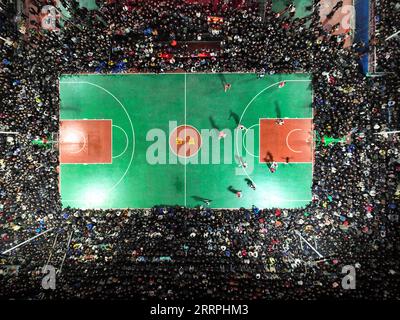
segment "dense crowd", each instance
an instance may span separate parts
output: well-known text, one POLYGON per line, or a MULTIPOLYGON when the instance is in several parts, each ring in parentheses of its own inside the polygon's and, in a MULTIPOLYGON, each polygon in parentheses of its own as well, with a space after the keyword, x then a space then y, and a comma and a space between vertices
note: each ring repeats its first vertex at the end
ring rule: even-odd
POLYGON ((376 37, 371 50, 376 50, 377 60, 377 71, 392 72, 399 74, 400 71, 398 62, 400 58, 399 41, 399 37, 390 37, 399 31, 400 7, 400 3, 395 1, 385 1, 379 0, 376 9, 376 15, 374 22, 376 25, 376 37))
MULTIPOLYGON (((400 86, 398 72, 375 78, 360 73, 357 45, 343 49, 344 36, 334 36, 321 26, 317 0, 308 9, 306 18, 296 17, 293 5, 279 15, 272 11, 272 1, 268 1, 264 18, 256 5, 234 8, 224 4, 214 12, 211 5, 189 4, 176 0, 154 1, 97 1, 100 10, 87 11, 74 1, 61 0, 72 16, 58 23, 59 33, 33 29, 22 32, 12 6, 1 6, 0 86, 2 91, 0 130, 21 134, 0 134, 0 247, 3 251, 47 230, 51 231, 9 254, 0 255, 0 297, 36 299, 84 298, 191 299, 206 297, 230 299, 314 299, 322 297, 372 299, 399 299, 399 218, 398 213, 400 160, 398 135, 378 135, 374 133, 398 128, 400 86), (47 136, 58 130, 59 99, 57 86, 60 73, 171 72, 178 70, 188 72, 251 72, 264 75, 277 73, 308 72, 313 74, 315 129, 320 136, 349 137, 347 143, 317 146, 312 190, 313 202, 303 209, 275 209, 243 208, 239 210, 214 210, 204 206, 192 209, 180 207, 156 207, 151 210, 98 210, 62 209, 58 189, 58 150, 31 145, 32 139, 47 136), (59 267, 56 291, 41 289, 41 270, 46 263, 59 267), (357 290, 344 290, 341 285, 344 265, 353 265, 357 271, 357 290), (201 57, 189 42, 200 40, 218 41, 220 46, 207 50, 208 57, 201 57), (322 258, 298 238, 298 231, 307 240, 318 245, 322 258), (207 15, 223 16, 224 24, 209 26, 207 15), (11 265, 20 266, 17 272, 4 272, 11 265)), ((381 43, 379 51, 385 66, 393 70, 398 69, 399 42, 381 43)), ((400 26, 394 16, 381 21, 388 34, 400 26)), ((380 2, 384 14, 395 11, 396 1, 380 2)), ((36 0, 31 3, 39 8, 45 1, 36 0)))

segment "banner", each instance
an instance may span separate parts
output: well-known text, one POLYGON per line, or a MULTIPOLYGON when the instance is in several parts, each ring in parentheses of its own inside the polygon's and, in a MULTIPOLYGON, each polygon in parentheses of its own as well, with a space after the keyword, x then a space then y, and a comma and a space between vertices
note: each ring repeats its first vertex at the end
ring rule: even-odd
POLYGON ((208 16, 207 18, 207 22, 210 23, 219 24, 223 24, 224 20, 223 17, 213 16, 208 16))

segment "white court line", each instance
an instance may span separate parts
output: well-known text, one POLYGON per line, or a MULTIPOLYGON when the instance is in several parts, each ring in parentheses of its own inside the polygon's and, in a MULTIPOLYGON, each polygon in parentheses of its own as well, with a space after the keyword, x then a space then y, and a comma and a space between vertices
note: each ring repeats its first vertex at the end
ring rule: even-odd
POLYGON ((291 118, 287 117, 277 118, 272 117, 270 118, 259 118, 259 120, 265 120, 284 119, 290 120, 295 119, 314 119, 312 118, 307 117, 303 118, 291 118))
MULTIPOLYGON (((92 119, 84 118, 82 119, 59 119, 59 122, 66 122, 73 121, 71 122, 84 121, 110 121, 112 126, 112 119, 92 119)), ((64 165, 75 164, 80 165, 80 164, 85 165, 89 164, 87 163, 81 163, 83 162, 75 163, 70 162, 66 163, 61 163, 60 161, 60 165, 64 165)), ((103 164, 112 164, 112 159, 111 162, 107 162, 97 163, 93 162, 93 163, 88 163, 90 164, 102 165, 103 164)), ((61 140, 59 140, 60 147, 59 147, 61 150, 61 140)), ((112 144, 112 140, 111 138, 111 142, 112 144)), ((83 149, 82 147, 81 152, 83 149)), ((82 134, 81 131, 80 133, 82 134)), ((59 139, 61 136, 60 134, 60 136, 59 139)), ((74 152, 69 152, 72 153, 74 152)), ((61 195, 61 192, 60 193, 61 195)))
POLYGON ((315 131, 313 126, 312 130, 313 138, 313 142, 311 146, 311 152, 313 153, 311 153, 313 157, 312 160, 312 171, 311 173, 313 178, 314 176, 314 163, 315 159, 316 145, 316 136, 315 131))
MULTIPOLYGON (((123 73, 114 74, 106 73, 80 73, 68 74, 68 73, 60 75, 63 77, 68 77, 70 78, 76 76, 126 76, 131 75, 129 76, 136 75, 156 75, 154 76, 163 75, 188 75, 186 74, 193 75, 211 75, 226 74, 230 74, 235 75, 233 74, 248 75, 257 75, 257 73, 251 72, 167 72, 161 73, 147 72, 125 72, 123 73)), ((294 80, 297 81, 312 81, 310 80, 294 80)), ((306 73, 304 74, 308 75, 312 74, 306 73)), ((283 80, 286 81, 293 81, 291 80, 283 80)))
MULTIPOLYGON (((85 136, 82 132, 83 131, 72 130, 72 132, 76 133, 83 138, 83 146, 77 151, 71 152, 73 151, 68 151, 68 153, 75 154, 77 154, 81 152, 85 148, 87 144, 87 140, 85 136)), ((60 145, 60 150, 62 144, 80 144, 78 143, 71 143, 65 142, 62 140, 59 141, 60 145)))
POLYGON ((184 129, 185 145, 185 156, 184 175, 184 204, 185 208, 187 204, 187 159, 186 154, 187 156, 187 151, 186 135, 186 131, 187 111, 187 77, 185 72, 184 79, 184 121, 185 125, 184 129))
POLYGON ((111 162, 106 162, 96 163, 98 162, 82 163, 83 162, 75 163, 70 162, 66 163, 61 163, 61 165, 110 165, 113 163, 111 162))
MULTIPOLYGON (((246 130, 242 138, 242 143, 244 148, 247 153, 256 158, 259 158, 259 155, 255 155, 251 153, 247 150, 247 147, 244 141, 245 141, 245 138, 247 134, 247 131, 256 126, 259 126, 259 124, 255 124, 253 125, 248 128, 246 128, 246 130)), ((259 144, 260 142, 260 129, 259 131, 259 144)))
POLYGON ((63 201, 62 200, 62 173, 61 169, 62 171, 62 165, 63 164, 59 163, 58 170, 59 170, 58 173, 59 177, 58 186, 58 190, 59 190, 61 205, 63 201))
MULTIPOLYGON (((282 82, 311 82, 311 80, 282 80, 284 81, 279 81, 270 85, 267 87, 263 89, 252 98, 245 108, 240 118, 239 123, 241 124, 243 117, 247 110, 253 102, 257 97, 270 88, 279 84, 282 82)), ((254 183, 253 178, 252 180, 245 168, 242 168, 244 171, 248 179, 254 183)), ((236 133, 236 142, 237 152, 239 152, 238 143, 238 139, 237 137, 238 133, 236 133)), ((239 153, 238 156, 240 156, 239 153)))
POLYGON ((280 199, 282 198, 278 199, 281 201, 281 200, 285 202, 310 202, 313 200, 311 199, 280 199))
MULTIPOLYGON (((175 155, 178 157, 183 159, 184 158, 186 159, 191 158, 197 155, 200 150, 202 146, 202 140, 199 142, 201 142, 199 147, 198 148, 195 153, 191 154, 190 156, 184 155, 185 156, 179 155, 179 151, 177 154, 175 151, 172 147, 171 143, 170 142, 175 130, 177 130, 181 127, 185 127, 184 132, 185 136, 187 134, 186 129, 186 127, 190 127, 196 131, 199 137, 201 138, 201 135, 198 129, 190 125, 182 124, 184 125, 179 125, 169 134, 169 138, 168 143, 170 147, 170 151, 175 155)), ((185 151, 187 151, 186 148, 186 142, 185 145, 185 151)))
MULTIPOLYGON (((313 142, 311 146, 311 153, 313 157, 312 160, 312 165, 311 176, 313 180, 314 174, 314 166, 316 147, 316 142, 315 138, 316 138, 315 134, 314 117, 314 109, 312 109, 312 126, 313 138, 313 142)), ((313 107, 314 101, 314 90, 312 90, 312 100, 311 102, 313 107)))
MULTIPOLYGON (((264 92, 270 88, 279 84, 282 82, 310 82, 313 80, 307 80, 303 79, 305 80, 282 80, 272 84, 267 87, 263 89, 252 98, 245 108, 240 118, 239 123, 242 124, 242 120, 247 110, 253 102, 260 95, 264 92)), ((242 167, 242 168, 248 179, 254 183, 255 184, 254 180, 252 179, 251 178, 247 172, 246 168, 242 167)), ((238 132, 236 132, 236 140, 235 138, 237 152, 239 153, 238 138, 238 132)), ((303 201, 301 200, 290 200, 293 201, 303 201)), ((302 200, 305 201, 312 201, 312 199, 310 200, 302 200)), ((240 157, 240 153, 236 156, 240 157)))
MULTIPOLYGON (((97 210, 138 210, 136 209, 145 210, 152 210, 155 208, 153 207, 137 207, 119 208, 121 207, 113 208, 105 207, 107 208, 96 207, 98 208, 89 207, 85 208, 83 207, 81 208, 85 210, 87 209, 96 211, 97 210)), ((215 211, 217 210, 236 211, 240 209, 242 207, 208 207, 211 209, 215 211)), ((286 202, 312 202, 312 199, 298 199, 300 200, 284 199, 280 198, 279 201, 286 202)), ((271 208, 276 208, 276 201, 274 205, 274 203, 270 204, 271 208)), ((64 200, 67 202, 77 202, 77 200, 64 200)), ((191 208, 194 208, 199 207, 199 204, 195 205, 192 205, 191 208)), ((179 207, 185 207, 187 206, 180 205, 178 204, 179 207)), ((288 209, 299 208, 298 206, 292 208, 288 208, 288 209)), ((174 207, 171 205, 169 206, 163 206, 166 207, 174 207)), ((160 207, 162 206, 158 206, 156 207, 160 207)), ((250 206, 249 208, 246 209, 250 209, 250 206)))
POLYGON ((291 148, 288 141, 291 134, 296 131, 302 131, 302 129, 294 129, 292 130, 287 134, 286 139, 286 145, 289 150, 295 153, 303 153, 303 151, 301 151, 295 150, 291 148))
POLYGON ((83 81, 74 81, 70 82, 66 81, 60 81, 60 84, 86 84, 91 85, 100 89, 104 91, 114 98, 118 103, 124 111, 127 117, 130 124, 132 136, 133 138, 132 144, 133 144, 132 148, 131 157, 127 168, 122 176, 107 192, 109 193, 117 187, 122 181, 125 177, 129 170, 132 164, 134 155, 135 147, 135 135, 132 121, 130 116, 125 107, 119 99, 113 94, 102 86, 95 84, 91 82, 83 81))
POLYGON ((119 129, 124 133, 126 140, 126 144, 125 148, 122 153, 121 153, 117 156, 113 156, 112 158, 114 159, 119 157, 123 155, 126 151, 129 145, 129 138, 125 130, 119 126, 115 125, 112 125, 112 127, 115 127, 119 129))
MULTIPOLYGON (((121 207, 115 208, 111 208, 107 207, 107 210, 134 210, 138 209, 145 210, 152 210, 155 208, 153 207, 133 207, 119 208, 121 207)), ((288 202, 310 202, 313 200, 311 199, 287 199, 279 198, 279 201, 288 202)), ((230 208, 224 207, 210 207, 210 209, 215 210, 237 210, 241 208, 239 207, 228 207, 230 208)), ((63 200, 66 202, 82 202, 86 203, 85 200, 80 199, 82 200, 63 200)), ((100 207, 96 208, 91 208, 88 209, 95 210, 105 210, 101 208, 100 207)), ((170 206, 163 206, 166 207, 173 207, 173 205, 168 205, 170 206)), ((161 206, 155 205, 155 207, 163 207, 161 206)), ((192 207, 194 208, 199 206, 197 205, 196 205, 192 207)), ((179 204, 178 204, 178 206, 184 206, 179 204)), ((273 202, 277 202, 275 201, 270 201, 273 202)))
MULTIPOLYGON (((307 164, 307 165, 311 163, 312 162, 296 162, 288 161, 290 162, 282 161, 273 161, 277 163, 287 164, 291 165, 289 164, 307 164)), ((267 162, 260 162, 263 163, 269 163, 267 162)))
POLYGON ((112 129, 113 125, 113 121, 111 120, 110 132, 111 140, 111 151, 110 149, 111 153, 110 151, 111 157, 111 165, 113 162, 113 155, 112 157, 113 153, 113 131, 112 129))
MULTIPOLYGON (((118 98, 102 86, 90 82, 84 81, 59 81, 59 83, 72 84, 88 84, 97 87, 102 90, 103 90, 113 97, 120 105, 124 110, 129 120, 132 132, 133 140, 133 147, 129 164, 127 169, 121 178, 110 190, 111 191, 124 179, 131 166, 133 159, 135 147, 135 136, 132 121, 124 106, 118 98)), ((133 75, 137 74, 146 75, 172 75, 185 74, 185 124, 186 122, 186 77, 187 73, 163 73, 159 74, 153 73, 122 73, 115 76, 122 75, 133 75)), ((282 82, 283 81, 278 82, 273 84, 259 92, 249 103, 242 114, 240 121, 241 121, 247 109, 256 98, 266 90, 282 82)), ((232 73, 190 73, 193 74, 211 74, 209 75, 218 74, 256 74, 254 73, 239 73, 241 72, 232 73)), ((105 74, 86 74, 78 74, 78 76, 110 76, 105 74)), ((311 80, 282 80, 288 82, 311 82, 311 80)), ((186 164, 185 166, 185 207, 186 205, 186 164)), ((254 182, 249 176, 244 167, 243 169, 249 179, 254 182)), ((312 201, 310 200, 285 200, 288 201, 312 201)), ((74 78, 72 77, 77 74, 71 75, 67 74, 66 76, 69 78, 74 78)), ((236 208, 213 208, 216 209, 230 209, 234 210, 236 208)), ((81 201, 79 200, 63 200, 68 202, 77 201, 81 201)), ((238 142, 236 138, 236 146, 238 142)), ((61 181, 60 183, 60 191, 61 189, 61 181)), ((60 168, 61 171, 61 165, 60 168)))
MULTIPOLYGON (((82 119, 60 119, 60 122, 73 121, 101 121, 111 121, 112 123, 112 119, 92 119, 84 118, 82 119)), ((62 83, 64 83, 63 81, 62 83)), ((73 83, 72 81, 71 83, 73 83)))

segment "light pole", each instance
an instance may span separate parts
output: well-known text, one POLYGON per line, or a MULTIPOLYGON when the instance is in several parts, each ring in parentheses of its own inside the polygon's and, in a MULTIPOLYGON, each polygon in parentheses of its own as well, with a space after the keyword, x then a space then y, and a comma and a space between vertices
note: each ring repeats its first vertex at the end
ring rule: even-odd
POLYGON ((0 254, 4 254, 3 255, 8 253, 18 248, 19 247, 24 245, 39 237, 40 237, 49 232, 53 230, 55 228, 51 228, 25 241, 5 251, 0 254))
POLYGON ((317 254, 319 258, 323 258, 323 255, 319 252, 303 237, 299 231, 295 230, 295 233, 299 236, 301 245, 302 248, 302 241, 303 241, 317 254))
POLYGON ((384 131, 376 133, 373 134, 375 135, 382 135, 393 134, 400 133, 400 130, 395 130, 397 131, 384 131))
POLYGON ((396 32, 385 39, 385 41, 387 41, 394 37, 396 37, 400 32, 400 30, 396 32))
POLYGON ((4 41, 5 43, 6 44, 10 46, 13 45, 13 41, 10 40, 0 36, 0 39, 4 41))

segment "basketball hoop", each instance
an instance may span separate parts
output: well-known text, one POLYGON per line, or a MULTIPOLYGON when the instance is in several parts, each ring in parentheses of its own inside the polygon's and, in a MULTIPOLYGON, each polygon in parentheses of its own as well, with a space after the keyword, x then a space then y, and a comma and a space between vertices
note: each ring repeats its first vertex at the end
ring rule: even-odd
POLYGON ((351 144, 352 141, 351 134, 350 132, 347 136, 346 134, 346 139, 345 140, 346 144, 351 144))
POLYGON ((314 131, 313 138, 313 140, 316 146, 320 146, 318 145, 322 142, 323 144, 324 140, 323 142, 323 137, 320 137, 319 133, 316 131, 314 131))
POLYGON ((52 151, 57 150, 58 152, 59 148, 59 133, 52 133, 51 136, 52 151))

